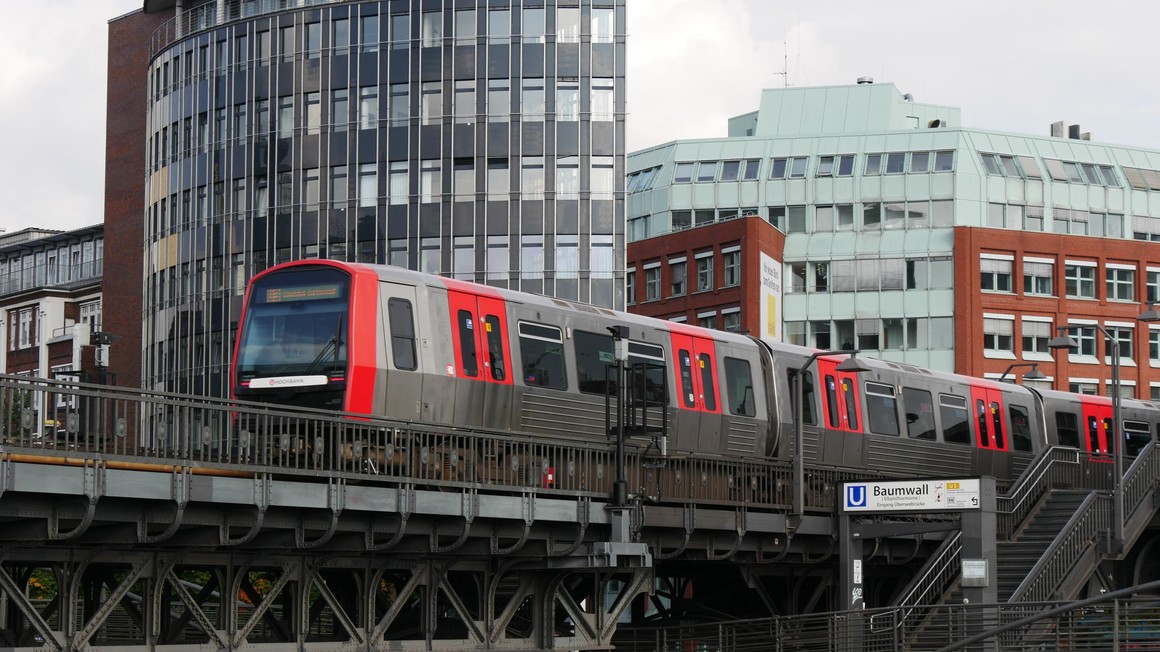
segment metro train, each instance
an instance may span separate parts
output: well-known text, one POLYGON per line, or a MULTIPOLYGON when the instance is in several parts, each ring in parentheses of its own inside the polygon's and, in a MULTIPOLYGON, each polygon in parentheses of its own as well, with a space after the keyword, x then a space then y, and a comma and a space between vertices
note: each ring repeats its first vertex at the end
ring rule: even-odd
MULTIPOLYGON (((627 430, 629 445, 649 447, 662 435, 665 454, 787 459, 794 453, 794 376, 816 351, 790 345, 380 265, 314 260, 280 264, 253 277, 248 288, 234 356, 233 391, 236 399, 313 407, 438 425, 607 441, 610 398, 616 391, 614 326, 627 329, 627 394, 639 407, 639 426, 627 430)), ((805 463, 917 476, 969 474, 1011 479, 1048 445, 1072 446, 1096 458, 1111 460, 1115 445, 1110 399, 1003 383, 862 357, 866 370, 854 374, 837 368, 846 355, 822 355, 802 373, 805 463)), ((1124 398, 1121 405, 1125 455, 1134 455, 1160 431, 1160 405, 1124 398)))

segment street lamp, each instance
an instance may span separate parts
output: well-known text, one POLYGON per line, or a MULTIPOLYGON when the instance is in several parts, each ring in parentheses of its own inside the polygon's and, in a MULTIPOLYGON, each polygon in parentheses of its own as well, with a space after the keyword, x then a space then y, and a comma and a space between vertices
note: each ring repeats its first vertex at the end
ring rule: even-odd
POLYGON ((1031 367, 1032 370, 1023 375, 1023 380, 1046 380, 1047 376, 1038 370, 1038 363, 1011 363, 1001 375, 997 381, 1002 382, 1013 369, 1021 367, 1031 367))
MULTIPOLYGON (((1114 508, 1113 527, 1113 549, 1118 552, 1122 550, 1124 539, 1123 455, 1123 442, 1119 434, 1121 430, 1120 414, 1121 410, 1120 349, 1119 340, 1112 337, 1108 331, 1098 324, 1089 324, 1105 337, 1105 347, 1110 349, 1112 381, 1114 392, 1112 396, 1112 428, 1109 434, 1114 448, 1113 454, 1114 466, 1113 501, 1114 508)), ((1077 348, 1079 343, 1067 333, 1071 330, 1082 328, 1081 324, 1056 327, 1060 335, 1048 341, 1048 347, 1052 349, 1077 348)))
POLYGON ((794 456, 792 461, 793 479, 793 491, 791 513, 800 516, 804 514, 805 490, 804 465, 804 384, 803 377, 809 367, 820 357, 834 355, 847 355, 848 357, 836 366, 836 370, 841 372, 858 373, 872 369, 865 362, 856 358, 857 350, 845 351, 819 351, 812 354, 793 374, 793 387, 795 406, 794 456))

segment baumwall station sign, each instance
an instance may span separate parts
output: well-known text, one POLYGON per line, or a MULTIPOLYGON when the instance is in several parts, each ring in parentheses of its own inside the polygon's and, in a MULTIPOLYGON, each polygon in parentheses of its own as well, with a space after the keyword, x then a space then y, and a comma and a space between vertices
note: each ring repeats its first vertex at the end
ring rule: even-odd
POLYGON ((868 513, 912 511, 925 512, 973 510, 980 509, 980 482, 978 478, 963 479, 935 479, 875 482, 853 482, 843 483, 843 512, 867 512, 868 513))

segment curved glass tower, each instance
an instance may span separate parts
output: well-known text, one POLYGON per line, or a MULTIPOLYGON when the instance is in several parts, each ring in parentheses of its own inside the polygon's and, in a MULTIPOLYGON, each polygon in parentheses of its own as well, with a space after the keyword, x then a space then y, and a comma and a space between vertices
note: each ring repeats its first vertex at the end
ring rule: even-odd
POLYGON ((624 0, 391 0, 352 2, 309 0, 188 0, 176 4, 177 16, 154 34, 150 61, 146 189, 142 384, 148 388, 220 396, 225 392, 232 340, 245 282, 253 274, 279 262, 316 257, 385 263, 615 308, 623 308, 624 0))

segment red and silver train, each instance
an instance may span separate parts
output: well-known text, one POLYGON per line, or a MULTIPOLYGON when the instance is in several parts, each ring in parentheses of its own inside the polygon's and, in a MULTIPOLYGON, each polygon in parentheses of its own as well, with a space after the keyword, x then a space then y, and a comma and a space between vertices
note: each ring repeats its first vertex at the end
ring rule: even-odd
MULTIPOLYGON (((606 390, 615 350, 610 326, 628 327, 628 364, 644 370, 644 392, 667 420, 668 451, 736 457, 789 457, 793 440, 792 377, 814 350, 758 339, 385 266, 312 259, 278 265, 254 277, 248 289, 232 372, 237 399, 315 407, 417 422, 607 441, 606 390)), ((804 374, 806 462, 908 475, 983 474, 1009 479, 1048 445, 1072 446, 1107 460, 1114 450, 1111 401, 1106 398, 1040 390, 865 358, 869 370, 854 374, 838 371, 842 356, 823 356, 804 374)), ((1160 430, 1160 409, 1152 403, 1122 400, 1125 454, 1135 454, 1160 430)))

